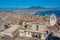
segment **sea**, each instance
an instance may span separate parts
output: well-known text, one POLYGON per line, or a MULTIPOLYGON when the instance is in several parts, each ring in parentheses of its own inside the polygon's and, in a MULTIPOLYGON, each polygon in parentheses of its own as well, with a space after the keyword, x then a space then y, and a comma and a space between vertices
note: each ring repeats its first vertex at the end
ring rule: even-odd
POLYGON ((54 13, 58 19, 59 17, 60 19, 60 10, 47 10, 49 11, 38 12, 33 15, 44 16, 48 15, 49 16, 53 14, 54 13))

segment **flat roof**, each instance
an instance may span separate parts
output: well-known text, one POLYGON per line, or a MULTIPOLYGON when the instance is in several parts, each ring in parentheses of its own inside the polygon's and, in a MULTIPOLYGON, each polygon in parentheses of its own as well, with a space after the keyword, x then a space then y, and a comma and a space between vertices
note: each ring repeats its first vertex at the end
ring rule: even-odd
POLYGON ((3 32, 7 33, 12 33, 18 29, 19 29, 20 25, 14 25, 8 29, 3 32))

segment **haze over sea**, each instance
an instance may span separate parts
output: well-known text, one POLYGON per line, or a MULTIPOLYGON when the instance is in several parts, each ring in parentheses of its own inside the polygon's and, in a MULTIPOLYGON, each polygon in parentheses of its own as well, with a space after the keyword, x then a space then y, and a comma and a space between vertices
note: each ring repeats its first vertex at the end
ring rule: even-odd
POLYGON ((50 16, 53 12, 55 14, 57 18, 60 18, 60 10, 48 10, 50 11, 39 12, 33 15, 45 16, 47 15, 50 16))

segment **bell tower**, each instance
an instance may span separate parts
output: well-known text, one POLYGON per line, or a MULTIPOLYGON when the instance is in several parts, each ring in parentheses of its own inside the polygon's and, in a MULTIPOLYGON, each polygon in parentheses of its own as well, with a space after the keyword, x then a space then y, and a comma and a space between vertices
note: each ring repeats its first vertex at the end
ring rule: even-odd
POLYGON ((50 16, 50 26, 54 26, 54 25, 56 22, 56 17, 54 13, 50 16))

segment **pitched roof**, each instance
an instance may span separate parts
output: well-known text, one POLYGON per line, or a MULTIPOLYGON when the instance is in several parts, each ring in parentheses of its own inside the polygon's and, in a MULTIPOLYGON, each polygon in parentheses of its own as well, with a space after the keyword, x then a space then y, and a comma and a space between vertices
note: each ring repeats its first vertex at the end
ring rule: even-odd
POLYGON ((34 17, 34 19, 32 20, 24 20, 21 22, 43 22, 44 20, 44 18, 42 17, 34 17))
POLYGON ((39 22, 43 22, 44 20, 44 18, 42 17, 35 17, 34 20, 39 22))

